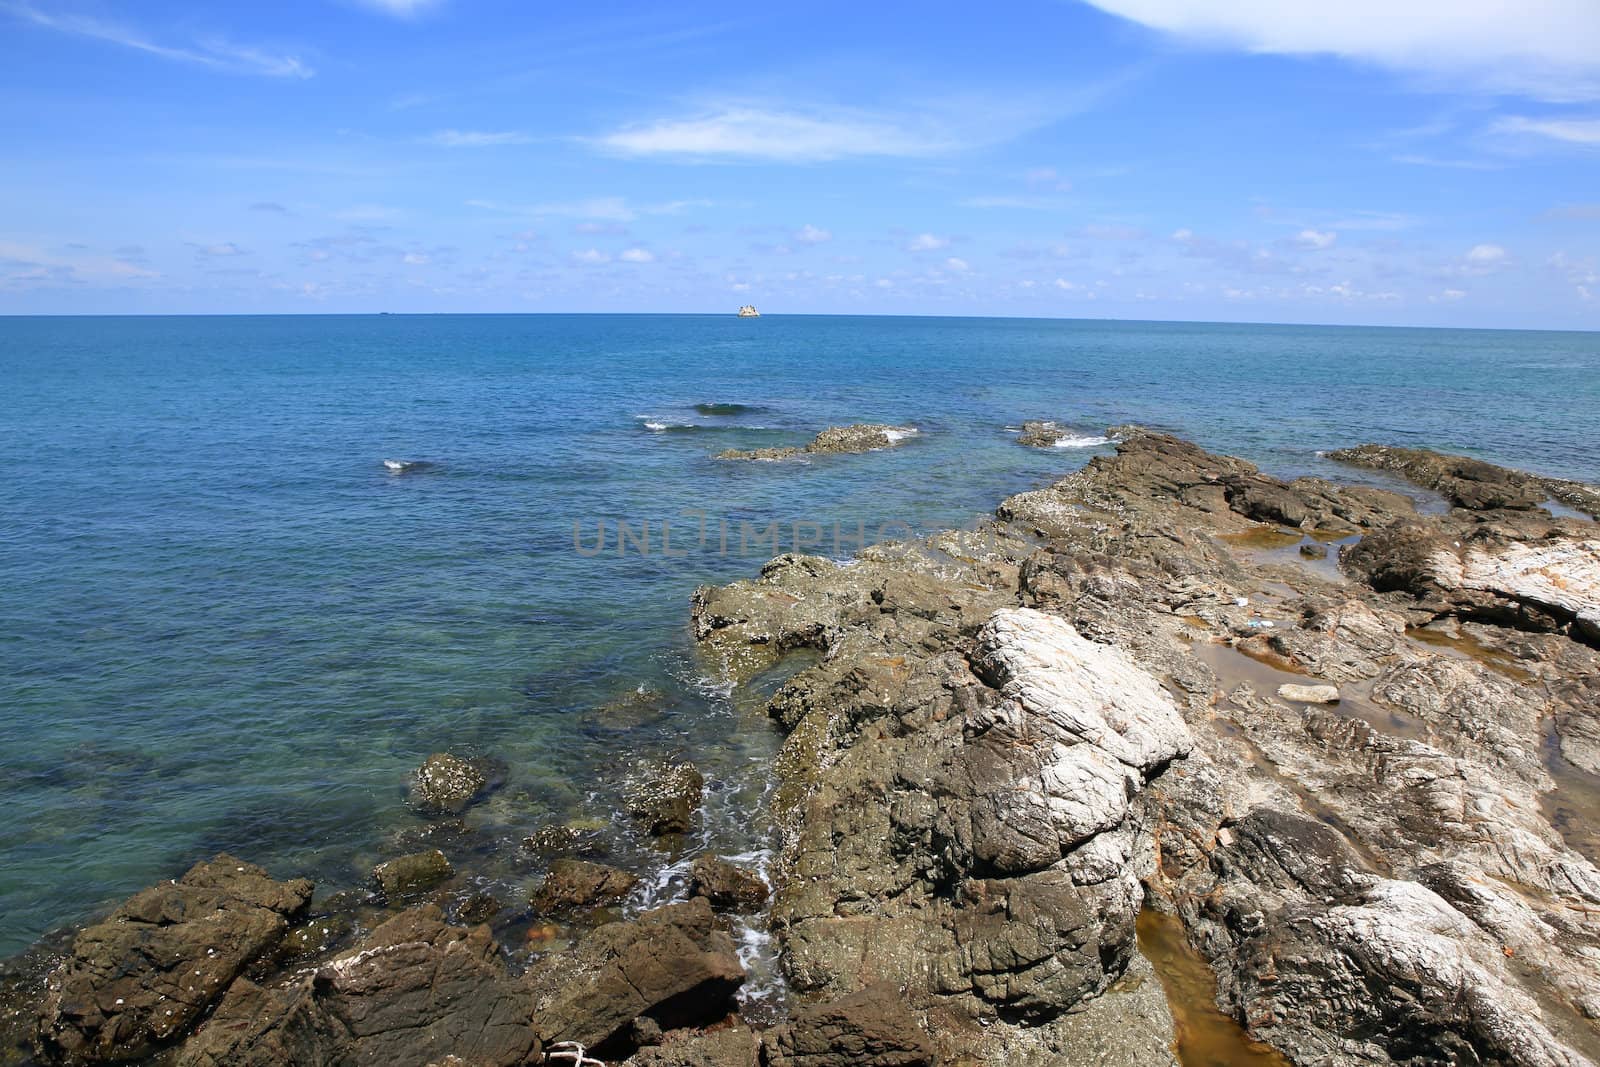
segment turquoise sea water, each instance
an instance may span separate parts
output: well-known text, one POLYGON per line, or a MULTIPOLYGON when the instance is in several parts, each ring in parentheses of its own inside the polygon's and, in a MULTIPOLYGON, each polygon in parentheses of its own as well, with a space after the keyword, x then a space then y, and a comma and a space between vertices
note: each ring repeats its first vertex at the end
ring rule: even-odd
MULTIPOLYGON (((764 763, 776 741, 756 708, 730 697, 695 659, 687 634, 688 594, 697 584, 751 575, 773 549, 739 537, 779 521, 785 542, 821 530, 820 552, 849 554, 831 533, 937 527, 972 521, 1007 495, 1072 471, 1098 448, 1020 449, 1007 429, 1027 418, 1058 418, 1091 440, 1114 422, 1165 426, 1280 473, 1363 477, 1320 460, 1316 451, 1370 440, 1437 447, 1566 477, 1600 478, 1600 335, 1045 321, 724 315, 0 319, 0 955, 221 848, 331 887, 356 883, 420 821, 404 807, 404 779, 428 753, 444 748, 503 760, 506 786, 470 815, 486 887, 510 898, 535 870, 514 843, 549 819, 610 816, 628 758, 691 755, 709 775, 712 795, 696 846, 759 853, 764 763), (781 464, 731 464, 711 458, 721 448, 805 442, 820 427, 855 421, 907 423, 921 432, 894 451, 781 464), (594 715, 595 706, 643 684, 665 694, 662 713, 631 722, 594 715), (432 468, 395 476, 383 459, 430 460, 432 468), (698 403, 744 404, 735 414, 701 414, 698 403), (615 549, 619 522, 635 535, 625 556, 615 549), (661 555, 662 521, 672 520, 672 558, 661 555), (607 551, 590 556, 603 525, 607 551), (647 522, 651 555, 637 550, 647 522)), ((641 869, 682 859, 652 855, 618 823, 620 858, 641 869)))

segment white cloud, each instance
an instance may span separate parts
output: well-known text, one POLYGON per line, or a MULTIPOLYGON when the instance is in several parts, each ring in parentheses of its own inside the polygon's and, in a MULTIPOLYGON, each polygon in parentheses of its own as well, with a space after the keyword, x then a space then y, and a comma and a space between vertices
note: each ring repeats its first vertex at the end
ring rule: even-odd
POLYGON ((907 246, 907 251, 918 252, 934 251, 948 247, 950 243, 949 238, 928 233, 924 233, 915 237, 907 246))
POLYGON ((1055 278, 1054 284, 1057 288, 1063 291, 1073 291, 1079 288, 1076 284, 1063 278, 1055 278))
POLYGON ((693 118, 667 120, 624 128, 596 139, 599 146, 628 155, 671 155, 708 158, 718 157, 760 159, 784 162, 814 162, 850 157, 885 156, 929 156, 951 151, 959 145, 950 135, 920 124, 863 114, 814 115, 749 107, 727 107, 693 118))
POLYGON ((0 11, 31 24, 64 33, 109 43, 166 59, 233 73, 303 79, 313 77, 314 71, 295 56, 270 54, 251 47, 237 45, 220 38, 199 39, 188 46, 176 46, 159 43, 139 31, 118 24, 80 15, 42 11, 28 4, 9 0, 0 0, 0 11))
POLYGON ((631 263, 642 264, 653 262, 655 258, 654 254, 645 248, 635 247, 623 251, 619 257, 622 261, 631 263))
POLYGON ((580 264, 594 265, 608 263, 611 258, 609 254, 592 248, 573 253, 573 259, 580 264))
POLYGON ((531 140, 527 135, 513 131, 480 131, 448 129, 438 131, 425 138, 425 142, 443 147, 486 147, 525 144, 531 140))
POLYGON ((810 224, 807 224, 793 235, 795 241, 804 244, 819 244, 831 240, 832 236, 830 231, 822 229, 810 224))
POLYGON ((1296 240, 1302 247, 1319 250, 1329 249, 1337 242, 1337 233, 1333 231, 1319 231, 1307 228, 1299 233, 1296 240))
POLYGON ((1504 247, 1494 244, 1483 243, 1473 246, 1467 253, 1465 258, 1469 264, 1488 265, 1499 263, 1506 259, 1508 253, 1504 247))
POLYGON ((1434 83, 1562 101, 1600 98, 1600 5, 1591 0, 1342 0, 1335 2, 1287 2, 1283 0, 1086 0, 1102 10, 1203 45, 1234 47, 1253 52, 1298 55, 1330 54, 1422 76, 1434 83))
POLYGON ((425 265, 430 262, 430 258, 427 254, 415 252, 410 252, 403 255, 402 260, 402 264, 416 266, 425 265))
POLYGON ((242 256, 248 253, 234 242, 222 242, 208 245, 194 245, 197 253, 204 256, 222 258, 242 256))
POLYGON ((1451 288, 1443 290, 1440 295, 1440 299, 1446 302, 1456 302, 1461 300, 1467 295, 1465 291, 1451 288))
POLYGON ((1600 147, 1600 119, 1534 119, 1518 116, 1511 116, 1497 121, 1491 128, 1494 133, 1533 135, 1572 144, 1600 147))
POLYGON ((961 206, 982 209, 1051 210, 1061 208, 1064 204, 1064 200, 1057 198, 1034 196, 1000 195, 996 196, 980 196, 968 198, 960 202, 961 206))
POLYGON ((964 273, 970 270, 970 266, 967 261, 958 257, 951 257, 945 260, 945 267, 949 270, 959 273, 964 273))

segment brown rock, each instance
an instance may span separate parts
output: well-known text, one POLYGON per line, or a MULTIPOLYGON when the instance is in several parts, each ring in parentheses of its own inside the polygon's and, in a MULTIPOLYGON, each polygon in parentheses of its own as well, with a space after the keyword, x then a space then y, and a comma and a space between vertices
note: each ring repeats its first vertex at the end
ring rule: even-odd
POLYGON ((561 859, 555 861, 539 887, 532 895, 531 904, 539 914, 550 914, 561 911, 593 908, 620 903, 639 881, 634 875, 614 867, 577 859, 561 859))
POLYGON ((247 966, 275 948, 289 930, 289 921, 305 909, 313 888, 307 880, 276 882, 262 869, 223 854, 194 867, 179 880, 147 889, 124 902, 106 921, 86 928, 75 940, 70 955, 51 976, 37 1036, 43 1052, 70 1063, 119 1062, 142 1058, 176 1039, 193 1025, 247 966))
POLYGON ((432 888, 453 876, 454 870, 442 852, 436 849, 403 856, 378 864, 372 874, 390 901, 398 901, 432 888))
POLYGON ((768 898, 769 888, 759 874, 740 867, 720 857, 708 854, 697 857, 691 867, 690 896, 707 898, 715 908, 737 910, 756 909, 768 898))
POLYGON ((806 1008, 796 1013, 788 1023, 769 1032, 764 1039, 767 1067, 930 1067, 935 1062, 933 1048, 912 1013, 892 988, 875 986, 822 1005, 806 1008))

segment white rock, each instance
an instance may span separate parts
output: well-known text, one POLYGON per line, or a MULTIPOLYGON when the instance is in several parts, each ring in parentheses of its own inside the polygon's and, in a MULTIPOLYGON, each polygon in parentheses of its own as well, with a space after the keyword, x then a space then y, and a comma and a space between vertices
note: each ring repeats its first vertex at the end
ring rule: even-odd
POLYGON ((1430 561, 1435 578, 1442 587, 1490 592, 1578 618, 1581 626, 1600 624, 1600 541, 1567 539, 1543 542, 1510 544, 1491 553, 1474 547, 1458 558, 1450 552, 1438 552, 1430 561))
POLYGON ((1312 685, 1285 684, 1279 686, 1277 693, 1279 697, 1290 701, 1319 704, 1337 704, 1340 700, 1340 693, 1334 685, 1312 685))

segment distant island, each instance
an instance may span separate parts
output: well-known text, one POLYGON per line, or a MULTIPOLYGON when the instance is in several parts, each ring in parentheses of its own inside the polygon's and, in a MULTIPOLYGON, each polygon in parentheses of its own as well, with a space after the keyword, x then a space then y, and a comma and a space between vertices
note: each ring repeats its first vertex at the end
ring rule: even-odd
POLYGON ((759 311, 752 305, 748 305, 741 306, 738 312, 738 317, 760 317, 759 311))

